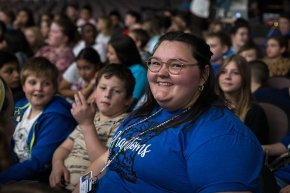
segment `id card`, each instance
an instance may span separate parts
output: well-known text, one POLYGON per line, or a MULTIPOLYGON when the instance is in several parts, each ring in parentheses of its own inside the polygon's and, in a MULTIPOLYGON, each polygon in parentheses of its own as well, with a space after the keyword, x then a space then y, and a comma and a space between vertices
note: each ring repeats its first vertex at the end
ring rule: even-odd
POLYGON ((92 189, 92 182, 93 184, 92 175, 92 171, 89 172, 84 175, 80 177, 80 193, 87 193, 91 191, 92 189))

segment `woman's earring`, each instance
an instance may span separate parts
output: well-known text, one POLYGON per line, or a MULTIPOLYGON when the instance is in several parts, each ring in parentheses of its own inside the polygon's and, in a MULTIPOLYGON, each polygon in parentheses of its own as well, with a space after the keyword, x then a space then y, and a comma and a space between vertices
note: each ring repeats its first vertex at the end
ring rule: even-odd
POLYGON ((204 85, 200 85, 198 88, 201 93, 204 89, 204 85))

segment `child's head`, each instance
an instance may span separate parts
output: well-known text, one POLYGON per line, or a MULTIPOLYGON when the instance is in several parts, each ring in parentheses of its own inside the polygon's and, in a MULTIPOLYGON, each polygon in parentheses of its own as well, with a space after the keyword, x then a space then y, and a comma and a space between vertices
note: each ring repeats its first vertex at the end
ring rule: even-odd
POLYGON ((269 77, 269 70, 267 64, 264 62, 259 60, 255 60, 250 62, 249 61, 249 65, 251 70, 251 82, 254 82, 263 85, 265 85, 269 77))
POLYGON ((223 31, 223 25, 222 21, 218 20, 214 20, 209 24, 209 29, 207 30, 211 33, 215 33, 223 31))
POLYGON ((21 81, 24 93, 33 108, 36 108, 40 110, 44 109, 47 104, 51 101, 57 90, 58 72, 57 67, 47 59, 43 57, 37 57, 33 58, 26 63, 22 69, 21 74, 21 81))
POLYGON ((34 26, 32 27, 28 27, 24 29, 24 34, 31 48, 38 48, 44 44, 44 39, 39 28, 34 26))
POLYGON ((130 28, 132 26, 137 23, 140 23, 142 19, 141 20, 141 16, 138 12, 131 10, 130 10, 125 13, 125 17, 124 21, 125 25, 126 26, 130 28))
POLYGON ((146 46, 150 38, 149 34, 145 30, 141 29, 134 29, 129 32, 129 36, 134 40, 136 45, 138 49, 145 49, 146 46))
POLYGON ((44 39, 48 38, 49 33, 51 24, 51 21, 49 20, 41 20, 40 23, 40 30, 41 34, 44 39))
POLYGON ((87 47, 80 51, 80 52, 76 58, 76 62, 78 70, 80 75, 83 79, 84 81, 88 82, 94 78, 97 71, 103 67, 103 65, 100 60, 100 57, 97 51, 96 51, 91 47, 87 47))
POLYGON ((0 51, 0 75, 11 89, 16 88, 20 86, 20 75, 18 61, 15 55, 5 51, 0 51))
POLYGON ((28 61, 23 67, 21 71, 21 84, 24 85, 27 80, 29 76, 44 77, 49 81, 51 81, 53 88, 56 92, 56 90, 58 86, 58 71, 55 65, 53 64, 47 59, 43 57, 35 57, 28 61))
POLYGON ((237 96, 241 97, 241 95, 239 95, 245 91, 242 90, 248 90, 250 87, 250 70, 247 61, 242 57, 238 55, 232 55, 228 57, 227 57, 223 63, 220 68, 217 76, 219 87, 220 90, 224 93, 231 95, 236 95, 237 93, 237 96))
POLYGON ((218 33, 211 33, 207 34, 206 39, 206 43, 210 46, 210 50, 213 54, 211 58, 211 62, 213 63, 217 63, 223 59, 224 54, 228 51, 230 44, 230 40, 227 34, 220 32, 216 32, 218 33))
POLYGON ((132 73, 125 65, 119 64, 118 65, 114 64, 108 64, 101 69, 98 73, 96 80, 97 87, 95 91, 95 96, 97 105, 100 112, 107 115, 112 117, 119 114, 126 112, 129 108, 132 103, 132 96, 135 84, 135 80, 132 73))
POLYGON ((15 23, 20 27, 27 27, 34 26, 35 24, 34 20, 33 13, 30 9, 26 8, 21 8, 23 9, 18 10, 15 21, 13 22, 15 23))
POLYGON ((237 54, 244 57, 247 61, 248 62, 253 61, 257 59, 258 59, 259 55, 259 50, 257 46, 253 43, 249 43, 241 47, 237 54))
POLYGON ((99 17, 97 21, 97 24, 96 25, 99 32, 101 32, 106 35, 111 35, 112 33, 112 22, 109 17, 102 16, 104 17, 99 17))
POLYGON ((111 20, 113 26, 117 26, 118 24, 122 22, 122 18, 120 12, 117 10, 112 10, 109 14, 109 16, 111 20))
POLYGON ((247 21, 241 18, 237 20, 234 25, 231 29, 230 34, 231 34, 231 38, 233 47, 235 47, 239 49, 243 46, 249 42, 250 36, 250 27, 247 21))
POLYGON ((287 55, 288 43, 287 38, 283 36, 273 36, 269 38, 268 37, 267 45, 266 49, 267 57, 273 59, 282 57, 287 55))
POLYGON ((290 21, 288 17, 286 16, 280 16, 280 17, 278 21, 278 27, 282 35, 287 35, 290 31, 290 21))
POLYGON ((124 35, 115 35, 117 36, 112 36, 108 44, 107 58, 109 63, 121 63, 127 66, 130 66, 136 64, 141 64, 142 62, 141 57, 133 39, 131 37, 124 35))
POLYGON ((77 19, 79 15, 79 7, 77 3, 70 3, 66 6, 65 10, 65 14, 71 21, 75 22, 77 19))
POLYGON ((98 33, 95 25, 94 25, 90 23, 88 23, 84 24, 81 28, 81 37, 83 41, 84 39, 85 45, 91 45, 95 44, 95 41, 98 33))
POLYGON ((93 11, 92 7, 88 4, 87 4, 83 6, 80 11, 80 18, 86 21, 90 21, 88 20, 92 18, 93 11))
POLYGON ((48 41, 49 45, 51 45, 57 47, 61 45, 68 45, 76 40, 77 36, 77 29, 75 25, 68 19, 64 18, 60 18, 58 19, 53 21, 50 27, 50 29, 48 37, 48 41))
POLYGON ((238 115, 241 120, 244 120, 247 113, 251 105, 252 97, 250 88, 251 84, 251 79, 250 68, 248 63, 242 56, 236 55, 232 55, 225 59, 225 60, 221 66, 218 73, 217 78, 218 82, 217 87, 217 91, 220 96, 231 104, 230 107, 234 111, 236 115, 238 115))

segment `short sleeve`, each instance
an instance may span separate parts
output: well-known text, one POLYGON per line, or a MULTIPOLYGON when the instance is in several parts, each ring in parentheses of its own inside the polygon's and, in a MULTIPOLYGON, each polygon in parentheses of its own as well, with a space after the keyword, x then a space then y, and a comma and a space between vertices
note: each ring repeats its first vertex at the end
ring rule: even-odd
POLYGON ((74 130, 69 136, 68 138, 73 141, 75 141, 75 140, 80 134, 80 128, 78 125, 74 130))
POLYGON ((69 66, 66 70, 63 75, 63 79, 70 83, 72 83, 72 84, 78 81, 80 76, 79 75, 76 64, 75 62, 69 66))

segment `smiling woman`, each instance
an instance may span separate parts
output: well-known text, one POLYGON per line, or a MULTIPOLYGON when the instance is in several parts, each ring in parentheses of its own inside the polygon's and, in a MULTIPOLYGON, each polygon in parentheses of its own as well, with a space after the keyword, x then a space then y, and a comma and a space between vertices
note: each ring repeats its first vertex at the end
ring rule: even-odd
POLYGON ((158 71, 151 70, 156 66, 156 61, 149 67, 148 76, 150 88, 153 95, 158 104, 169 110, 174 110, 188 107, 195 102, 201 92, 197 89, 201 89, 207 80, 209 75, 209 65, 205 66, 202 73, 197 66, 198 61, 192 57, 192 49, 187 45, 181 42, 175 41, 170 41, 166 40, 160 44, 158 48, 154 51, 154 58, 160 58, 168 64, 168 69, 161 65, 160 66, 158 71), (168 50, 165 54, 163 50, 168 50))
POLYGON ((149 68, 147 72, 150 88, 147 93, 147 99, 146 103, 130 115, 117 130, 108 152, 92 165, 93 172, 98 176, 99 172, 107 169, 105 175, 97 180, 96 193, 127 192, 154 192, 158 193, 173 192, 187 193, 192 192, 259 192, 259 174, 263 165, 263 154, 259 143, 255 137, 234 114, 221 105, 217 104, 217 98, 214 92, 214 74, 210 63, 211 53, 208 45, 202 40, 192 35, 181 32, 170 32, 161 37, 153 53, 154 60, 150 59, 148 64, 149 68), (109 155, 105 163, 103 157, 109 155))

